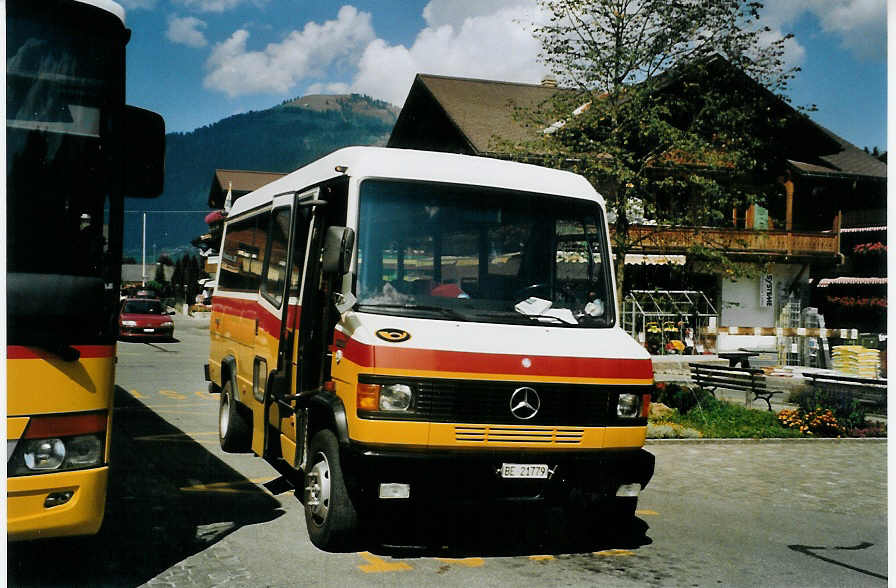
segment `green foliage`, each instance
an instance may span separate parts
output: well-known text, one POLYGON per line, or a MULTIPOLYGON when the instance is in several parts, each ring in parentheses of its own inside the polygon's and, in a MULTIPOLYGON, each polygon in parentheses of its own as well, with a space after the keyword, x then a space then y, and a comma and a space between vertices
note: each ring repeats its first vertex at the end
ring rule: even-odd
POLYGON ((672 414, 666 419, 673 423, 696 429, 706 438, 768 438, 801 437, 800 431, 786 428, 781 425, 773 412, 748 408, 712 398, 711 401, 703 402, 685 415, 672 414))
POLYGON ((154 280, 147 282, 145 288, 140 288, 154 291, 158 297, 162 298, 166 296, 166 292, 170 285, 154 280))
POLYGON ((651 231, 629 231, 631 224, 644 224, 636 210, 659 225, 721 226, 732 208, 763 202, 780 191, 777 180, 784 158, 779 130, 799 116, 783 103, 788 83, 797 70, 784 68, 783 47, 789 36, 775 39, 758 21, 761 3, 736 0, 696 0, 692 2, 593 0, 540 0, 539 4, 552 18, 534 31, 542 46, 541 58, 568 92, 558 92, 550 103, 521 115, 530 119, 530 125, 554 129, 533 143, 515 146, 518 153, 542 155, 546 163, 582 174, 601 190, 613 217, 618 289, 623 291, 624 254, 652 236, 651 231))
POLYGON ((702 437, 701 433, 695 429, 667 422, 648 422, 647 429, 647 437, 653 439, 690 439, 702 437))
POLYGON ((656 386, 652 401, 660 403, 676 410, 681 414, 685 414, 692 410, 695 406, 708 404, 715 401, 715 398, 708 392, 698 387, 687 386, 675 383, 665 383, 659 382, 656 386))

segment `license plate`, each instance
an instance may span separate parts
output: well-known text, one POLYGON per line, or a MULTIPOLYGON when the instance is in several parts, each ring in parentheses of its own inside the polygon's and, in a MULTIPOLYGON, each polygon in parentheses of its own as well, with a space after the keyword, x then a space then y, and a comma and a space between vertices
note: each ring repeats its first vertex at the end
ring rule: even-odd
POLYGON ((501 469, 501 477, 507 479, 547 479, 549 472, 547 464, 527 464, 503 463, 501 469))
POLYGON ((153 333, 154 331, 154 329, 152 328, 145 328, 144 327, 143 332, 149 333, 153 333))

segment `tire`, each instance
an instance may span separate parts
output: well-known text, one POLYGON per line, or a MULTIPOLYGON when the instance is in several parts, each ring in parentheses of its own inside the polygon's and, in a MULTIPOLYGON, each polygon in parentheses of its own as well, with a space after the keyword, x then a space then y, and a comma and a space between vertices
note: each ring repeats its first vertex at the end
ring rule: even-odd
POLYGON ((303 501, 307 528, 312 543, 320 549, 328 551, 353 551, 353 546, 358 543, 359 521, 358 515, 347 489, 342 470, 337 439, 332 431, 325 429, 316 433, 310 442, 308 467, 305 476, 303 501))
POLYGON ((219 440, 221 448, 226 452, 233 453, 241 453, 248 452, 251 447, 251 425, 238 408, 234 394, 232 380, 228 379, 220 393, 219 416, 219 440))

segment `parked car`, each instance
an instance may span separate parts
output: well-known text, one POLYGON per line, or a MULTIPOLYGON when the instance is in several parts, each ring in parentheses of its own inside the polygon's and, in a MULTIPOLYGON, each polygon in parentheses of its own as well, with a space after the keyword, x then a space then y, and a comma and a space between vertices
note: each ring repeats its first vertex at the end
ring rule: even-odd
POLYGON ((173 338, 174 324, 170 317, 174 312, 169 312, 159 299, 145 298, 127 298, 122 303, 119 320, 119 337, 123 339, 164 340, 169 340, 173 338))

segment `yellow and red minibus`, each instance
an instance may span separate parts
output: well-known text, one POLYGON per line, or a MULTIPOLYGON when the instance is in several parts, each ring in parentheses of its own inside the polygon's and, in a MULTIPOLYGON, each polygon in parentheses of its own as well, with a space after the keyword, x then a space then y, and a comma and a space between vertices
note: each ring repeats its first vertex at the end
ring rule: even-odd
POLYGON ((7 524, 9 541, 97 533, 103 519, 108 475, 122 241, 123 196, 154 197, 161 193, 164 150, 164 123, 157 114, 125 105, 125 47, 130 35, 121 6, 109 0, 9 0, 4 3, 6 30, 6 287, 7 524))
POLYGON ((226 220, 210 324, 210 358, 205 370, 212 390, 220 393, 219 435, 225 451, 251 451, 293 476, 304 505, 307 530, 314 545, 335 551, 353 546, 366 515, 387 504, 419 508, 429 501, 542 500, 586 512, 607 529, 633 516, 639 493, 653 475, 654 457, 643 449, 654 372, 647 351, 620 329, 604 200, 583 177, 564 171, 482 157, 371 147, 343 148, 236 200, 226 220))

